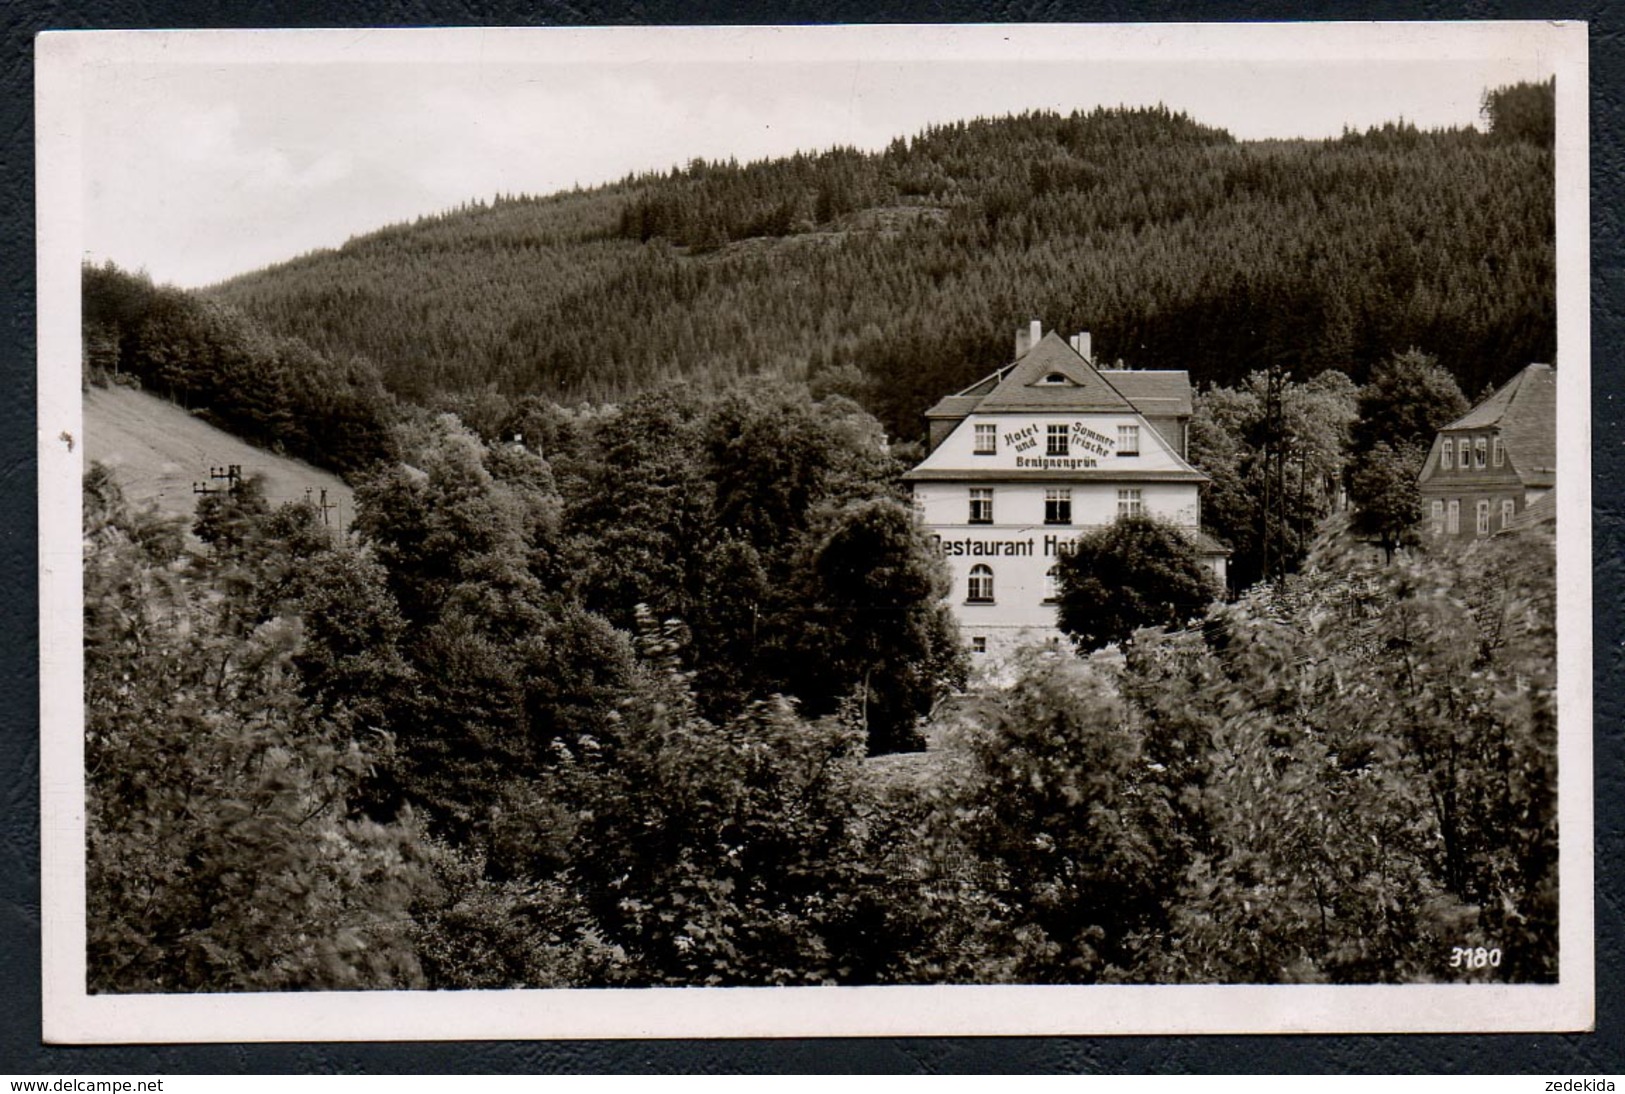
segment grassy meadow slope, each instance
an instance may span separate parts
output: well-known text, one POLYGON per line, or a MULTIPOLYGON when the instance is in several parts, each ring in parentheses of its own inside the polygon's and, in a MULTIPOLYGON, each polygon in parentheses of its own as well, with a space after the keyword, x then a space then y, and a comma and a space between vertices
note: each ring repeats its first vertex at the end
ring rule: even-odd
POLYGON ((128 498, 138 505, 154 502, 163 513, 191 518, 197 498, 191 484, 207 480, 210 468, 238 463, 245 476, 259 473, 265 476, 267 500, 273 505, 303 499, 308 488, 317 497, 325 487, 329 501, 338 504, 331 517, 347 529, 354 514, 353 490, 335 475, 253 446, 210 425, 172 403, 151 394, 116 385, 105 388, 92 387, 83 394, 85 462, 98 461, 110 468, 128 498))

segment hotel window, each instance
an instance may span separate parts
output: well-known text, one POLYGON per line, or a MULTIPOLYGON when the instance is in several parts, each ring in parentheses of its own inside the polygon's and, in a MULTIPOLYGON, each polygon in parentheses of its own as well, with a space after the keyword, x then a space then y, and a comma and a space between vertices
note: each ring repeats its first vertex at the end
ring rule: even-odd
POLYGON ((1433 535, 1439 535, 1443 530, 1443 510, 1444 506, 1442 500, 1432 500, 1431 505, 1431 530, 1433 535))
POLYGON ((992 423, 980 423, 975 425, 973 454, 979 455, 988 454, 996 454, 996 426, 992 423))
POLYGON ((1501 505, 1501 528, 1505 529, 1509 527, 1514 516, 1515 508, 1515 502, 1511 499, 1503 499, 1501 505))
POLYGON ((993 520, 993 488, 970 488, 969 524, 991 524, 993 520))
POLYGON ((1452 498, 1447 505, 1446 533, 1452 535, 1458 534, 1460 529, 1460 501, 1452 498))
POLYGON ((978 635, 971 638, 971 652, 974 654, 985 654, 987 651, 987 637, 978 635))
POLYGON ((1493 466, 1499 468, 1503 467, 1505 462, 1505 455, 1504 446, 1501 438, 1497 435, 1493 440, 1493 466))
POLYGON ((1071 506, 1071 488, 1052 488, 1045 491, 1045 523, 1051 525, 1068 525, 1072 523, 1071 506))
POLYGON ((1486 462, 1487 442, 1485 437, 1480 436, 1476 439, 1474 447, 1474 464, 1477 469, 1482 469, 1486 467, 1486 462))
POLYGON ((1119 425, 1118 430, 1117 456, 1137 456, 1139 452, 1139 425, 1119 425))
POLYGON ((1050 567, 1046 572, 1045 579, 1045 603, 1057 602, 1060 597, 1060 588, 1059 565, 1050 567))
POLYGON ((1065 456, 1069 454, 1068 426, 1064 423, 1048 424, 1046 434, 1047 443, 1046 456, 1065 456))
POLYGON ((1440 459, 1440 467, 1443 469, 1452 469, 1453 465, 1453 441, 1447 437, 1442 443, 1440 459))
POLYGON ((969 571, 967 601, 974 603, 992 603, 994 599, 993 570, 987 564, 978 564, 969 571))
POLYGON ((1124 488, 1117 491, 1118 511, 1118 517, 1143 515, 1144 511, 1141 488, 1124 488))
POLYGON ((1490 531, 1490 502, 1486 500, 1479 500, 1476 505, 1476 531, 1479 536, 1487 536, 1490 531))

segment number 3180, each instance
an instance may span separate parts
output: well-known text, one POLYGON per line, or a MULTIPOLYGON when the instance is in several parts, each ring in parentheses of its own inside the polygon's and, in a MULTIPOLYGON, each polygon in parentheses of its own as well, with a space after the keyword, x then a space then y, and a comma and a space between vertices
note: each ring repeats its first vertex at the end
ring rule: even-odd
POLYGON ((1451 952, 1450 964, 1452 968, 1472 969, 1495 968, 1500 966, 1502 959, 1502 952, 1500 948, 1478 948, 1454 947, 1451 952))

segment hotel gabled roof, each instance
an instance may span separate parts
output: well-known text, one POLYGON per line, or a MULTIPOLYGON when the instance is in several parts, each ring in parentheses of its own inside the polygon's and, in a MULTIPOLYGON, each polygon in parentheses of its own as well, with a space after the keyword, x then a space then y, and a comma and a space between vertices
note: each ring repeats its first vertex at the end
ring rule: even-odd
POLYGON ((1191 391, 1188 373, 1176 371, 1097 370, 1054 332, 1049 333, 1021 358, 958 393, 942 399, 927 412, 928 419, 962 419, 976 412, 1093 412, 1132 411, 1151 417, 1188 416, 1191 412, 1191 391))

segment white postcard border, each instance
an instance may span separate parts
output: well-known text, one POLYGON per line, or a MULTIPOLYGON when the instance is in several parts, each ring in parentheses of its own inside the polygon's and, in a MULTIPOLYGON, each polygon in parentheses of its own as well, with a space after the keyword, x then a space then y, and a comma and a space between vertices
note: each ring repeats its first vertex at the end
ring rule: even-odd
POLYGON ((36 49, 40 509, 42 912, 45 1039, 54 1043, 1072 1034, 1572 1031, 1594 1023, 1591 651, 1588 69, 1586 27, 1575 23, 1171 24, 1087 27, 628 28, 613 30, 497 30, 68 33, 41 36, 36 49), (80 485, 83 449, 78 367, 82 192, 80 74, 88 65, 157 59, 225 63, 353 58, 429 63, 529 56, 542 44, 568 53, 572 62, 688 50, 696 60, 1008 58, 1014 54, 1079 57, 1079 30, 1087 30, 1087 50, 1107 50, 1114 59, 1263 59, 1279 51, 1318 51, 1330 60, 1471 59, 1497 49, 1544 52, 1556 67, 1559 126, 1557 168, 1559 399, 1559 670, 1560 977, 1558 985, 934 987, 691 989, 92 996, 86 993, 80 485))

